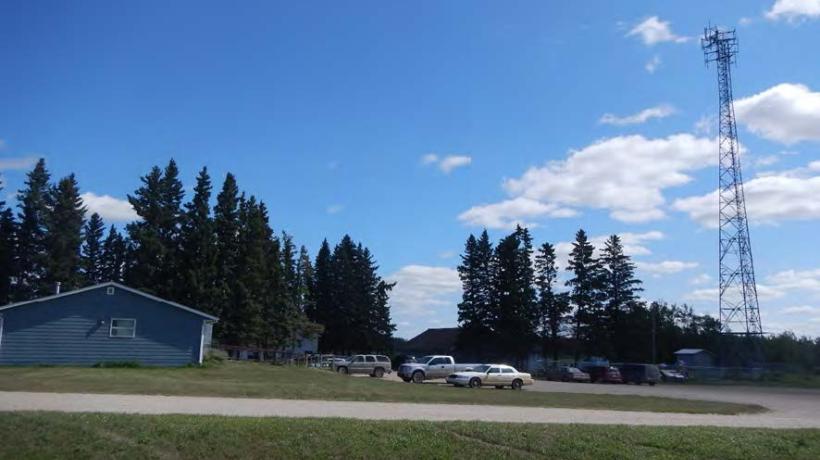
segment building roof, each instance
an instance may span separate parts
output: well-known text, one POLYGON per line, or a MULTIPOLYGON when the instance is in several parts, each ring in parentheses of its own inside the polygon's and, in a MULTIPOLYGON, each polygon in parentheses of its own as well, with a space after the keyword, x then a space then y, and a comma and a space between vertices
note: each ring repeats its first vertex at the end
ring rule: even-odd
POLYGON ((33 304, 48 301, 59 298, 73 295, 93 290, 103 287, 113 287, 162 303, 184 310, 212 321, 218 321, 218 317, 209 314, 168 300, 163 299, 130 287, 114 282, 107 282, 62 293, 31 300, 10 304, 0 307, 0 312, 10 309, 33 304))
POLYGON ((459 329, 457 328, 431 328, 423 332, 406 343, 401 347, 409 351, 418 351, 431 352, 435 351, 444 352, 448 352, 454 349, 459 329))
POLYGON ((679 354, 684 355, 691 355, 698 354, 703 352, 710 353, 712 353, 707 350, 703 349, 688 348, 684 348, 674 352, 674 354, 679 355, 679 354))

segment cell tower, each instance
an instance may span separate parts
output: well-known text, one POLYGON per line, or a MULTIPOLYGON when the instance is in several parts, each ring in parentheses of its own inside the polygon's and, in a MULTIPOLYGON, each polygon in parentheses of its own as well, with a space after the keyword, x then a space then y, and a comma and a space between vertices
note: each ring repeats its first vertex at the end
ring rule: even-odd
POLYGON ((720 287, 719 302, 720 325, 723 333, 758 337, 763 335, 760 317, 751 246, 748 227, 732 93, 731 66, 735 63, 738 47, 735 30, 720 30, 716 27, 705 28, 701 42, 707 65, 711 62, 716 62, 718 79, 719 107, 719 280, 720 287))

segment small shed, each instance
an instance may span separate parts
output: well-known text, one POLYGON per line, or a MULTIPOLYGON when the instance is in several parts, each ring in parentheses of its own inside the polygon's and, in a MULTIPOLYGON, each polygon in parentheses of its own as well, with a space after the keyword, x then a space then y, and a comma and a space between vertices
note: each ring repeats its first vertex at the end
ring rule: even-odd
POLYGON ((192 308, 151 295, 115 282, 109 282, 47 297, 0 307, 0 365, 89 365, 108 362, 135 362, 143 365, 164 366, 179 366, 202 362, 205 351, 211 342, 212 326, 219 318, 192 308))
POLYGON ((679 364, 688 367, 712 367, 714 364, 714 357, 712 353, 707 350, 691 348, 685 348, 679 350, 674 353, 679 364))

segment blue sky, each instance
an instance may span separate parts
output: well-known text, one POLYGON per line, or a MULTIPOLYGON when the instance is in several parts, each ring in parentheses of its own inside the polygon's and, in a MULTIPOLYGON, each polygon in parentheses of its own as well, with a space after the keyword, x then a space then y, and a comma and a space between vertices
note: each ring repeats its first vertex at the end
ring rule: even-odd
POLYGON ((812 53, 820 38, 820 0, 723 1, 719 2, 367 2, 138 2, 3 1, 0 8, 0 167, 6 195, 14 195, 35 157, 44 156, 54 176, 77 173, 88 207, 114 222, 128 219, 132 212, 123 201, 151 166, 176 158, 189 188, 198 169, 206 164, 218 184, 228 170, 236 174, 241 187, 267 201, 275 230, 287 230, 314 252, 324 236, 334 241, 346 233, 372 247, 384 276, 399 282, 392 298, 399 336, 409 337, 428 327, 454 326, 460 287, 454 268, 467 235, 487 225, 495 240, 517 222, 530 224, 537 242, 551 241, 563 252, 579 226, 595 237, 621 232, 644 277, 647 298, 690 303, 700 312, 716 313, 717 236, 715 211, 717 90, 714 67, 706 69, 697 38, 707 24, 737 27, 741 47, 734 84, 764 329, 820 335, 820 267, 816 237, 820 215, 820 64, 812 53))

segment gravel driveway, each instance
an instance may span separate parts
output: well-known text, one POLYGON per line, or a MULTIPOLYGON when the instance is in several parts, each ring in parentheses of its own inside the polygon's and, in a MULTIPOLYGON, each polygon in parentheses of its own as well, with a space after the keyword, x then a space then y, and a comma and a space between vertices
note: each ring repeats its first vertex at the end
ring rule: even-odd
MULTIPOLYGON (((718 415, 680 414, 594 410, 556 409, 469 405, 294 400, 130 395, 72 394, 13 392, 0 392, 0 411, 31 411, 96 412, 142 414, 186 414, 240 416, 329 417, 380 420, 416 420, 439 421, 455 420, 530 423, 571 423, 684 426, 699 425, 745 427, 794 428, 820 428, 820 417, 816 411, 817 399, 811 401, 816 412, 774 410, 764 414, 730 416, 718 415)), ((753 401, 765 405, 767 401, 753 401)))

